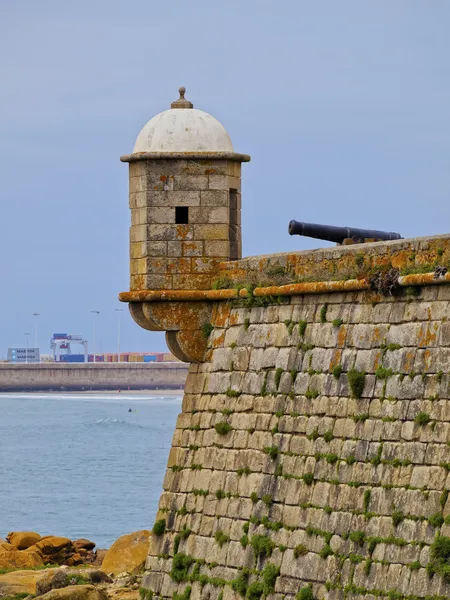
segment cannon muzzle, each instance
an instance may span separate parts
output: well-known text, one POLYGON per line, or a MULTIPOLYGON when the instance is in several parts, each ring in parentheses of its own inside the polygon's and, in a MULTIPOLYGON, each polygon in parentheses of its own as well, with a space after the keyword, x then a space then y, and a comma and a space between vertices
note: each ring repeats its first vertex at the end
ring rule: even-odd
POLYGON ((354 242, 361 243, 369 239, 377 241, 403 239, 399 233, 357 228, 332 226, 301 222, 290 220, 288 230, 290 235, 299 235, 334 242, 338 244, 342 244, 344 240, 350 239, 354 242))

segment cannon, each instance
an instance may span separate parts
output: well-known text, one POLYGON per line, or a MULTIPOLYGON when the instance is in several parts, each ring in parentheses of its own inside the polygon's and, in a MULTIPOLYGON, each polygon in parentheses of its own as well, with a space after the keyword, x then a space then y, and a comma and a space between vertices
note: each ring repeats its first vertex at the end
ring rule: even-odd
POLYGON ((377 241, 403 239, 399 233, 357 228, 333 226, 301 222, 290 220, 288 230, 290 235, 299 235, 334 242, 338 244, 361 243, 369 241, 377 241))

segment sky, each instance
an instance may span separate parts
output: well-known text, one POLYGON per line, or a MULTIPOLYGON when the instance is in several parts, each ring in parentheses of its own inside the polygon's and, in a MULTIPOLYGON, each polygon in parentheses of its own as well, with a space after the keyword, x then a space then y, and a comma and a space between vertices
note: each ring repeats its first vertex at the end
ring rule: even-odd
POLYGON ((145 122, 171 105, 181 85, 194 106, 213 114, 227 129, 236 151, 252 155, 251 162, 242 166, 243 256, 326 246, 322 242, 287 235, 289 219, 399 231, 405 238, 450 232, 450 38, 448 34, 449 0, 281 0, 173 1, 62 0, 0 0, 0 287, 0 360, 9 346, 24 346, 27 332, 32 346, 37 322, 40 352, 48 352, 52 332, 79 334, 91 341, 96 317, 96 351, 116 351, 120 318, 122 351, 166 351, 164 335, 139 329, 117 297, 119 292, 128 290, 128 170, 118 157, 131 152, 135 139, 145 122))

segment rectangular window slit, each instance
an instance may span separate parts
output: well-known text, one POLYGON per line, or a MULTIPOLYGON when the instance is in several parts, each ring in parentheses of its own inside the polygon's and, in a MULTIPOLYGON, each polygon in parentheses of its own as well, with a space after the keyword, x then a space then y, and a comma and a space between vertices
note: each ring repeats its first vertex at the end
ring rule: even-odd
POLYGON ((185 207, 183 206, 181 207, 176 207, 175 210, 175 223, 178 224, 188 224, 189 222, 189 207, 185 207))
POLYGON ((239 257, 239 238, 238 233, 239 229, 238 220, 238 193, 237 189, 229 188, 229 230, 230 252, 230 260, 237 260, 239 257))

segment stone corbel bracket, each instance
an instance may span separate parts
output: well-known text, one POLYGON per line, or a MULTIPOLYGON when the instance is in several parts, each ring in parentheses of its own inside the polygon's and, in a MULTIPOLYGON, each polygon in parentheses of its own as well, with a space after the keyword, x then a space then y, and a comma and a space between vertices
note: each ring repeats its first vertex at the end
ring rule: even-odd
POLYGON ((166 331, 166 341, 170 351, 181 361, 198 363, 204 361, 208 340, 208 326, 211 324, 214 302, 218 300, 225 300, 236 298, 238 294, 233 288, 223 290, 147 290, 124 292, 118 295, 120 301, 129 303, 129 310, 135 322, 143 328, 152 331, 166 331))
POLYGON ((135 322, 143 328, 152 331, 166 331, 166 342, 170 351, 180 360, 186 362, 203 362, 207 347, 207 341, 208 335, 203 327, 211 322, 212 308, 213 304, 209 302, 187 301, 164 301, 162 302, 129 302, 129 310, 135 322))

